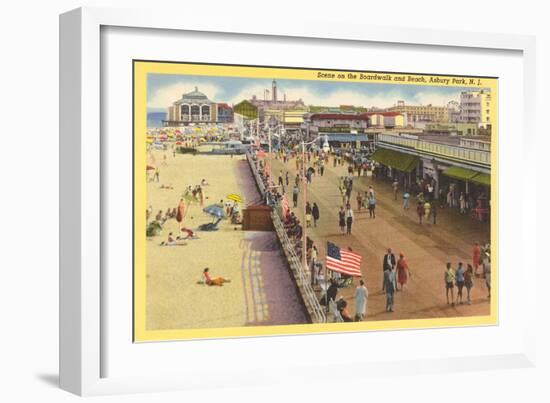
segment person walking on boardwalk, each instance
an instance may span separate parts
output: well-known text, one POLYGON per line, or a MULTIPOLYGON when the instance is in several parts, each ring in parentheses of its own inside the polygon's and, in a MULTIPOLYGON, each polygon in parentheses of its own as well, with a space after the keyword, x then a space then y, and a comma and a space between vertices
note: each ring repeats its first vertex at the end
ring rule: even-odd
MULTIPOLYGON (((388 248, 386 253, 383 258, 383 266, 382 264, 383 269, 383 273, 388 270, 390 270, 394 268, 396 264, 396 260, 391 248, 388 248)), ((384 280, 383 278, 382 289, 383 291, 384 289, 384 280)))
POLYGON ((317 227, 317 222, 319 219, 320 218, 320 214, 318 205, 314 202, 313 204, 312 211, 312 215, 313 219, 314 227, 317 227))
POLYGON ((278 179, 278 184, 282 189, 284 185, 283 178, 283 172, 281 169, 278 179))
POLYGON ((295 185, 293 189, 293 196, 292 194, 293 202, 293 207, 295 208, 297 207, 298 199, 299 190, 298 185, 295 185))
POLYGON ((359 286, 355 289, 355 306, 356 312, 355 317, 355 321, 360 321, 364 320, 366 316, 366 312, 368 295, 368 291, 363 280, 361 278, 359 286))
POLYGON ((287 188, 289 185, 289 172, 287 171, 285 175, 285 180, 287 188))
POLYGON ((373 186, 369 186, 368 191, 367 190, 368 197, 375 197, 375 192, 373 186))
POLYGON ((423 203, 420 200, 417 205, 417 213, 419 220, 419 224, 422 224, 422 221, 425 214, 425 211, 423 203))
POLYGON ((338 211, 339 221, 339 225, 341 233, 343 234, 345 233, 346 221, 345 215, 346 217, 345 211, 343 206, 341 206, 340 209, 339 213, 338 211))
POLYGON ((316 271, 317 265, 318 253, 317 249, 315 245, 311 248, 311 253, 310 257, 311 261, 310 263, 311 273, 311 285, 315 285, 317 282, 316 271))
POLYGON ((347 198, 345 188, 343 185, 339 187, 340 193, 341 193, 342 201, 343 204, 347 204, 347 198))
POLYGON ((394 200, 397 201, 398 190, 399 184, 397 180, 397 179, 392 183, 392 187, 394 195, 394 200))
POLYGON ((357 198, 356 196, 357 204, 357 209, 359 213, 361 210, 362 204, 363 206, 363 201, 362 192, 359 190, 357 193, 357 198))
POLYGON ((429 201, 427 200, 426 200, 423 206, 424 208, 424 215, 427 223, 431 215, 431 205, 429 201))
POLYGON ((466 212, 466 200, 465 196, 463 192, 461 192, 460 195, 459 200, 460 214, 465 214, 466 212))
MULTIPOLYGON (((397 283, 401 286, 401 290, 403 290, 404 286, 407 282, 407 281, 410 276, 410 270, 406 261, 403 253, 399 253, 399 258, 396 264, 397 278, 397 283)), ((399 287, 396 287, 396 291, 399 291, 399 287)))
POLYGON ((481 248, 478 242, 475 242, 472 251, 472 261, 474 270, 476 276, 478 273, 478 268, 481 262, 481 248))
POLYGON ((345 213, 346 223, 346 229, 347 229, 346 233, 349 235, 351 235, 352 224, 353 222, 354 216, 353 211, 348 203, 345 213))
POLYGON ((434 202, 432 202, 431 209, 431 213, 433 220, 433 225, 437 224, 436 223, 437 214, 437 210, 436 203, 434 202))
POLYGON ((369 218, 373 218, 374 220, 376 217, 375 212, 376 204, 376 200, 374 196, 369 196, 368 201, 369 218))
POLYGON ((444 279, 446 291, 446 294, 447 304, 452 304, 450 305, 454 306, 454 292, 455 274, 454 270, 453 270, 450 262, 449 261, 446 265, 446 269, 444 275, 444 279), (449 291, 451 295, 450 303, 449 300, 449 291))
POLYGON ((393 269, 388 270, 384 271, 384 275, 383 290, 385 292, 386 300, 386 312, 393 312, 394 300, 394 294, 396 287, 395 277, 395 273, 393 269))
POLYGON ((465 284, 465 270, 462 262, 458 262, 458 267, 455 272, 455 278, 457 289, 457 298, 456 303, 459 304, 463 304, 463 288, 465 284))
POLYGON ((312 217, 312 208, 309 202, 306 202, 305 212, 306 226, 307 227, 311 227, 312 217))
POLYGON ((464 286, 466 287, 467 293, 467 304, 471 305, 472 304, 471 297, 471 288, 472 290, 474 284, 473 280, 474 276, 474 273, 472 265, 468 264, 467 269, 464 275, 464 286))
POLYGON ((403 195, 403 210, 407 210, 409 209, 409 205, 410 193, 406 192, 403 195))

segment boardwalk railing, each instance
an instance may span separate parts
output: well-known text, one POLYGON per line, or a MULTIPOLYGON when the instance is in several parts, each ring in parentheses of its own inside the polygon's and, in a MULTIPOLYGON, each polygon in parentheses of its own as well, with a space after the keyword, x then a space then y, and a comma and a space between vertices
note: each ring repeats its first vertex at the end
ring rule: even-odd
MULTIPOLYGON (((326 323, 326 316, 324 311, 318 300, 317 296, 310 283, 309 277, 307 273, 307 268, 303 266, 301 261, 296 252, 293 244, 289 238, 284 228, 281 217, 281 208, 277 204, 271 214, 273 225, 286 257, 290 268, 309 315, 313 323, 326 323)), ((266 191, 265 186, 254 161, 251 154, 247 152, 246 156, 252 173, 255 179, 258 189, 264 200, 266 191)))

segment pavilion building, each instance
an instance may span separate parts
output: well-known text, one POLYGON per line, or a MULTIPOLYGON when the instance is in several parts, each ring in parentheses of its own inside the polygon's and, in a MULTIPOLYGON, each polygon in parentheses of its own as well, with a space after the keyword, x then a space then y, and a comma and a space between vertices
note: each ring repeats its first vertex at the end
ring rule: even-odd
POLYGON ((173 103, 168 109, 167 118, 164 122, 164 126, 185 126, 191 123, 228 123, 233 121, 233 114, 230 106, 224 103, 219 104, 211 100, 203 93, 199 91, 197 86, 194 91, 183 94, 181 98, 173 103))

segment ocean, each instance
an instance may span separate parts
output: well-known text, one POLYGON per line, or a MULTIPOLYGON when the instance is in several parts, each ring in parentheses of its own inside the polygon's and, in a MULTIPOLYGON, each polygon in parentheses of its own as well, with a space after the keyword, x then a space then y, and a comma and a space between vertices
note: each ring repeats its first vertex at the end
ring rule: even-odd
POLYGON ((166 113, 164 112, 148 112, 147 115, 147 127, 150 128, 161 128, 164 126, 163 125, 162 121, 166 119, 166 113))

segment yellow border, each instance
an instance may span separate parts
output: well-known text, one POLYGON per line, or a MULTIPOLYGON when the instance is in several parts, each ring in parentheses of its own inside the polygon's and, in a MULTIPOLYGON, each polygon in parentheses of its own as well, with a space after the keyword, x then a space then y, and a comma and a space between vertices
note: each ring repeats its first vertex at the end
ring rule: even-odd
POLYGON ((498 80, 494 78, 477 78, 450 76, 437 76, 403 73, 377 73, 365 71, 362 78, 359 72, 266 67, 134 61, 133 69, 134 103, 134 232, 134 342, 260 336, 384 330, 492 325, 497 324, 498 316, 497 304, 498 298, 498 222, 498 174, 497 167, 498 143, 498 80), (143 213, 146 209, 146 179, 145 175, 146 157, 147 73, 164 74, 178 74, 204 76, 244 77, 253 78, 336 81, 391 84, 490 88, 493 98, 491 114, 492 130, 491 218, 492 297, 489 316, 376 321, 344 323, 310 324, 275 326, 257 326, 201 329, 164 330, 154 331, 146 330, 146 255, 145 218, 143 213), (431 77, 438 79, 466 79, 468 84, 458 82, 443 84, 430 82, 431 77), (398 77, 424 77, 426 82, 409 81, 401 82, 393 81, 398 77), (319 72, 333 76, 321 78, 317 77, 319 72), (391 81, 381 80, 382 75, 391 81), (471 84, 470 79, 474 79, 475 85, 471 84))

